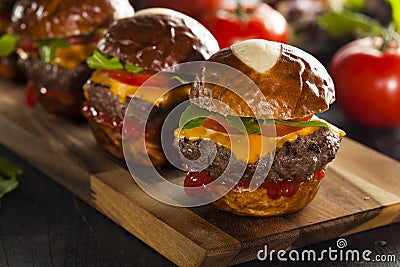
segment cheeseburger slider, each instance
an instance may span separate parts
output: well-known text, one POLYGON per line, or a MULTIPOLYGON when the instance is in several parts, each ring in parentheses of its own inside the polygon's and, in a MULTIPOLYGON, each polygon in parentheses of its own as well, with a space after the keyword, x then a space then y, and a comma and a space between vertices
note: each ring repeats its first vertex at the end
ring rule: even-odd
POLYGON ((13 0, 0 0, 0 78, 16 80, 17 81, 21 81, 25 78, 21 69, 17 64, 18 58, 17 54, 15 52, 15 48, 17 40, 14 36, 7 34, 11 23, 11 13, 14 2, 13 0))
POLYGON ((39 101, 45 109, 56 114, 75 117, 80 115, 80 110, 83 100, 82 85, 90 77, 91 71, 86 64, 86 60, 93 52, 104 28, 116 19, 133 15, 134 11, 128 0, 115 1, 111 0, 99 0, 95 1, 87 0, 19 0, 15 3, 12 15, 12 33, 19 39, 17 51, 21 59, 25 61, 28 82, 27 89, 27 102, 32 105, 39 101))
POLYGON ((161 127, 170 110, 188 98, 190 86, 181 86, 180 78, 174 73, 168 72, 156 81, 145 82, 156 73, 180 63, 203 60, 208 58, 219 49, 217 42, 205 27, 193 19, 181 13, 166 8, 152 8, 139 11, 132 17, 116 21, 108 28, 99 42, 96 51, 88 60, 89 66, 96 69, 84 87, 86 101, 83 107, 83 114, 89 121, 94 134, 101 147, 118 158, 124 158, 122 147, 122 129, 124 116, 130 101, 134 109, 132 116, 127 117, 125 121, 127 131, 125 135, 129 140, 131 152, 135 157, 135 163, 144 164, 148 155, 153 165, 160 166, 168 164, 161 147, 161 127), (142 111, 151 106, 149 118, 142 111), (145 133, 140 133, 141 125, 145 125, 145 133), (167 92, 160 98, 155 96, 164 91, 167 92), (147 151, 147 155, 144 148, 138 144, 145 144, 147 151))
POLYGON ((245 82, 236 75, 218 72, 218 68, 208 67, 199 75, 190 92, 191 104, 182 115, 180 127, 175 133, 182 160, 187 173, 184 183, 185 187, 197 187, 199 191, 187 190, 194 196, 203 196, 216 188, 206 186, 223 174, 237 181, 229 192, 213 203, 219 209, 240 215, 257 216, 271 216, 288 214, 302 209, 314 198, 322 180, 327 164, 334 159, 344 132, 313 114, 325 111, 335 99, 334 85, 325 68, 314 57, 299 49, 285 44, 257 39, 241 42, 219 51, 210 58, 208 62, 224 64, 242 72, 251 82, 245 82), (201 151, 214 148, 215 157, 201 157, 201 151), (253 178, 258 178, 255 188, 250 187, 253 178), (252 91, 251 84, 256 85, 257 91, 252 91), (255 174, 257 169, 265 170, 260 173, 255 174), (207 82, 213 76, 213 83, 207 82))

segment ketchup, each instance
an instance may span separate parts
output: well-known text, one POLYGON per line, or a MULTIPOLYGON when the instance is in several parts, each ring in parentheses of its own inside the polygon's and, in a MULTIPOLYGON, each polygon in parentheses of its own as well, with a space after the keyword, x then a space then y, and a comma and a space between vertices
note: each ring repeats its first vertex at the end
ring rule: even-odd
POLYGON ((199 196, 204 196, 207 190, 207 184, 211 183, 214 180, 208 174, 203 171, 199 172, 187 172, 184 182, 184 186, 185 188, 196 187, 196 188, 185 190, 186 194, 189 196, 194 196, 192 197, 199 196))
POLYGON ((25 99, 26 105, 30 107, 34 107, 37 103, 39 99, 39 94, 40 96, 39 90, 32 82, 28 82, 26 85, 25 99))
MULTIPOLYGON (((269 198, 274 199, 278 199, 282 196, 289 198, 295 196, 298 191, 300 186, 302 182, 298 178, 293 180, 275 181, 267 181, 260 185, 259 189, 261 188, 266 189, 268 194, 269 198)), ((184 182, 184 187, 187 188, 192 187, 196 187, 195 189, 185 190, 188 196, 204 196, 209 189, 207 185, 208 184, 215 180, 202 170, 201 172, 187 172, 184 182)), ((235 189, 246 188, 250 187, 248 182, 240 182, 236 185, 235 189)), ((325 175, 325 170, 320 170, 314 176, 315 178, 322 179, 325 175)))

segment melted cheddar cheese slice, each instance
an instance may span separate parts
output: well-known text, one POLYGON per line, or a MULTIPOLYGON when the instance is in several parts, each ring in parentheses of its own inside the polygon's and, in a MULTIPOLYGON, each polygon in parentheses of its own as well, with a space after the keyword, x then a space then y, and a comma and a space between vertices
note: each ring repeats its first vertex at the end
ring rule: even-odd
MULTIPOLYGON (((175 134, 176 138, 179 139, 185 137, 192 141, 202 139, 211 139, 218 145, 223 146, 231 150, 237 159, 243 162, 254 163, 268 154, 273 152, 276 148, 282 147, 287 141, 292 142, 296 140, 300 136, 304 136, 312 134, 321 127, 305 127, 299 130, 280 137, 269 137, 258 134, 247 135, 243 134, 229 134, 218 132, 201 126, 196 128, 186 130, 176 129, 175 134)), ((327 123, 331 132, 336 135, 341 137, 345 135, 345 132, 332 125, 314 116, 312 120, 318 120, 327 123)))
POLYGON ((54 63, 68 69, 74 69, 87 59, 91 55, 92 55, 98 45, 95 43, 87 43, 85 44, 76 44, 65 47, 58 48, 55 52, 55 56, 54 63))

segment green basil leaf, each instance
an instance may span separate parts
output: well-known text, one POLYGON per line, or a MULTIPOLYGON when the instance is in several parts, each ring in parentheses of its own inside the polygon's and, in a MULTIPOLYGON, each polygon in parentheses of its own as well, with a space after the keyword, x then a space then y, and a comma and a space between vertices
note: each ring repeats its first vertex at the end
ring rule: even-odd
POLYGON ((107 69, 114 70, 123 69, 123 65, 120 63, 119 59, 115 57, 111 58, 107 57, 97 50, 95 50, 92 56, 91 56, 87 59, 87 63, 90 68, 95 69, 107 69))
POLYGON ((14 179, 6 179, 0 176, 0 199, 6 194, 14 190, 18 185, 18 181, 14 179))
POLYGON ((185 130, 200 127, 207 117, 211 115, 213 113, 209 111, 198 107, 197 106, 192 104, 188 106, 182 114, 179 121, 179 127, 185 130))
POLYGON ((7 34, 3 34, 0 38, 0 57, 4 57, 8 56, 14 52, 16 50, 17 42, 18 41, 16 37, 12 35, 7 34))
POLYGON ((180 127, 184 130, 187 130, 199 127, 203 124, 207 117, 198 117, 189 121, 182 127, 180 127))
POLYGON ((5 175, 11 179, 16 179, 18 175, 20 175, 24 172, 19 167, 15 165, 11 162, 4 158, 0 158, 0 173, 1 173, 5 175))
POLYGON ((275 120, 275 123, 289 126, 298 127, 328 127, 330 126, 326 123, 321 121, 305 121, 293 122, 282 120, 275 120))
POLYGON ((227 117, 226 115, 226 119, 229 123, 231 125, 243 133, 248 134, 256 134, 261 133, 260 127, 259 126, 256 122, 255 118, 247 117, 242 117, 232 116, 228 115, 227 117))
POLYGON ((124 66, 125 70, 127 70, 129 72, 136 74, 141 73, 139 72, 143 71, 143 68, 133 64, 125 64, 124 66))
POLYGON ((23 170, 18 167, 9 161, 3 158, 0 158, 0 174, 1 172, 0 179, 0 199, 6 194, 10 192, 15 189, 18 185, 17 176, 22 174, 23 170))
POLYGON ((135 74, 137 74, 144 70, 143 69, 143 68, 133 64, 125 64, 121 63, 119 59, 116 57, 108 57, 97 50, 95 50, 92 56, 91 56, 87 59, 87 63, 90 68, 95 69, 121 70, 124 69, 129 72, 135 74))
POLYGON ((351 34, 358 34, 362 33, 371 36, 382 36, 383 32, 383 27, 375 20, 367 16, 360 13, 345 10, 340 12, 330 12, 323 15, 317 19, 318 24, 326 30, 329 36, 333 38, 342 38, 347 36, 351 34))
MULTIPOLYGON (((248 135, 253 134, 258 134, 262 132, 255 118, 249 117, 241 117, 233 116, 229 115, 225 117, 217 113, 213 112, 200 108, 193 104, 188 106, 184 112, 183 112, 179 121, 179 127, 184 130, 187 130, 199 127, 203 124, 207 117, 213 114, 222 118, 226 120, 229 124, 237 129, 241 132, 248 135)), ((280 124, 295 127, 329 127, 329 125, 322 121, 305 121, 293 122, 284 120, 264 119, 263 122, 264 125, 280 124)))
POLYGON ((40 57, 45 63, 49 63, 53 61, 55 57, 55 53, 57 49, 61 47, 65 47, 70 45, 65 38, 59 38, 55 39, 48 39, 36 42, 36 44, 38 48, 40 57))

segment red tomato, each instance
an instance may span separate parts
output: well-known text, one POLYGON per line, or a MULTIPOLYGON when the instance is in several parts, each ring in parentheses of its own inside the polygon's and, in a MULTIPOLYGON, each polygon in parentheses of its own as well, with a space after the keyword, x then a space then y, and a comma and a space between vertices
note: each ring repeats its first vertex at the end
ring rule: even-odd
POLYGON ((237 129, 232 126, 226 121, 216 116, 210 116, 203 122, 202 126, 208 129, 212 129, 212 130, 227 134, 227 133, 232 134, 241 134, 241 132, 237 129))
POLYGON ((21 39, 18 43, 18 47, 22 49, 26 52, 31 53, 37 53, 38 50, 34 43, 34 42, 22 40, 21 39))
POLYGON ((83 44, 92 43, 96 43, 101 39, 102 35, 100 33, 99 35, 91 36, 81 36, 69 37, 67 38, 67 42, 71 44, 83 44))
POLYGON ((137 74, 130 73, 124 70, 110 70, 104 69, 103 72, 109 77, 122 83, 123 83, 135 86, 139 86, 143 84, 147 79, 151 77, 151 75, 141 73, 137 74))
MULTIPOLYGON (((230 125, 229 123, 222 119, 216 116, 210 116, 203 122, 202 126, 206 128, 214 130, 219 132, 233 134, 242 134, 239 130, 230 125)), ((261 131, 264 136, 283 136, 290 133, 304 128, 305 127, 289 126, 281 124, 269 125, 264 125, 261 121, 259 124, 261 131)), ((311 114, 303 118, 293 119, 288 121, 296 122, 303 121, 308 121, 312 118, 313 114, 311 114)))
MULTIPOLYGON (((261 123, 260 126, 262 130, 263 135, 268 136, 275 136, 279 137, 284 136, 290 133, 300 130, 305 127, 291 126, 285 125, 277 123, 273 126, 274 125, 265 125, 261 123), (275 129, 272 128, 275 127, 275 129)), ((310 114, 310 115, 300 118, 288 120, 289 121, 293 122, 308 121, 312 118, 313 114, 310 114)))
POLYGON ((133 2, 137 9, 141 9, 151 7, 164 7, 176 10, 181 12, 198 20, 203 14, 208 12, 221 5, 224 0, 177 0, 172 1, 158 0, 137 0, 133 2))
POLYGON ((400 45, 392 42, 388 48, 384 51, 377 49, 382 46, 383 40, 380 38, 366 38, 360 40, 354 41, 341 48, 333 57, 330 67, 330 72, 335 84, 338 103, 344 112, 355 121, 366 126, 381 128, 387 128, 400 126, 400 45))
MULTIPOLYGON (((150 78, 155 74, 151 73, 145 71, 135 74, 128 72, 124 70, 108 70, 104 69, 103 72, 109 77, 122 83, 134 86, 140 86, 150 78)), ((151 79, 150 81, 146 83, 146 86, 150 86, 155 87, 164 88, 172 84, 173 85, 177 82, 169 78, 168 75, 163 75, 159 74, 156 78, 151 79)))
POLYGON ((289 36, 289 27, 287 22, 283 15, 265 3, 260 3, 251 8, 238 6, 236 11, 228 7, 225 9, 220 9, 208 16, 203 18, 202 21, 215 37, 222 48, 227 47, 237 42, 249 39, 254 39, 256 38, 287 43, 289 36))

